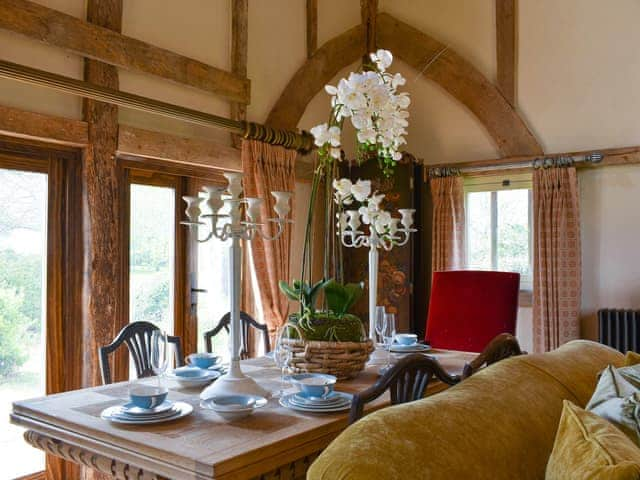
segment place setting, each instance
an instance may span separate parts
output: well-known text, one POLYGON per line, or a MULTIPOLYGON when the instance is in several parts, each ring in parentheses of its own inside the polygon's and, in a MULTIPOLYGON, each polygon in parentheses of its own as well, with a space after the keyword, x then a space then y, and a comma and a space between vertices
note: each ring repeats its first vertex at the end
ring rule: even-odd
POLYGON ((186 357, 186 366, 176 368, 167 374, 167 378, 175 381, 185 388, 193 388, 204 387, 217 379, 226 372, 226 368, 222 362, 222 358, 212 353, 194 353, 186 357))
POLYGON ((112 406, 104 410, 101 414, 101 418, 113 423, 137 425, 141 425, 162 423, 179 419, 184 417, 192 413, 193 408, 190 404, 183 402, 174 402, 167 399, 168 391, 167 387, 140 385, 136 385, 130 389, 129 396, 129 401, 123 405, 112 406))
POLYGON ((332 413, 347 410, 351 407, 352 395, 347 393, 336 391, 334 388, 337 379, 334 375, 311 373, 305 373, 303 374, 296 374, 287 376, 286 379, 298 389, 297 392, 280 396, 279 401, 281 406, 294 410, 309 413, 332 413))

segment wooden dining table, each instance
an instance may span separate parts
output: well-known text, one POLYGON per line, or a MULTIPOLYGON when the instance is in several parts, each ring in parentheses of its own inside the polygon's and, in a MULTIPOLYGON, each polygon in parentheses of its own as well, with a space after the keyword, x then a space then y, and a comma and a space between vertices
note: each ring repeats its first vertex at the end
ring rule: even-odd
MULTIPOLYGON (((229 423, 210 410, 200 408, 199 390, 186 389, 170 380, 163 380, 168 387, 170 400, 186 402, 194 406, 194 413, 184 418, 162 424, 137 426, 114 424, 102 419, 100 415, 105 408, 123 403, 128 399, 129 381, 15 402, 11 416, 11 422, 26 429, 25 440, 36 448, 120 479, 220 479, 304 479, 308 467, 319 454, 347 425, 348 412, 325 414, 304 413, 284 408, 274 398, 251 416, 229 423)), ((281 386, 279 370, 270 358, 262 357, 241 362, 243 371, 270 391, 277 392, 281 386)), ((369 367, 352 380, 338 382, 336 390, 353 393, 366 389, 378 379, 379 364, 369 367)), ((469 353, 433 350, 432 354, 449 374, 460 374, 465 363, 475 356, 469 353)), ((389 405, 389 395, 384 395, 369 405, 366 412, 389 405)), ((435 379, 429 386, 427 395, 432 395, 448 387, 435 379)), ((149 378, 135 381, 153 384, 157 379, 149 378)))

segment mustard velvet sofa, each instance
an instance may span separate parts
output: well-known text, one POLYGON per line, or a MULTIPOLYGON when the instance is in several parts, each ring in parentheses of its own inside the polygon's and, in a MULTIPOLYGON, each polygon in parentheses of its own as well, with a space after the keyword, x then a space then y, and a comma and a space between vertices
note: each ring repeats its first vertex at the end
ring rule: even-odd
POLYGON ((483 480, 544 479, 546 465, 552 449, 565 398, 584 408, 593 393, 599 372, 609 365, 622 366, 625 357, 614 349, 592 342, 579 340, 571 342, 552 352, 515 357, 496 363, 448 390, 416 402, 386 408, 368 415, 341 433, 314 462, 308 472, 308 480, 365 480, 418 479, 441 480, 464 479, 483 480))

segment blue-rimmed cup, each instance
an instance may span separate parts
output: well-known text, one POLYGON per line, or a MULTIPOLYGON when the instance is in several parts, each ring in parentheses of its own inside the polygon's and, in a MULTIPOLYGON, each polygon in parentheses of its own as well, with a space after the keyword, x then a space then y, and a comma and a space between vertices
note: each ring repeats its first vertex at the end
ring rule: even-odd
POLYGON ((416 334, 396 334, 395 338, 397 342, 401 345, 408 346, 412 345, 417 344, 417 338, 418 338, 416 334))
POLYGON ((197 367, 202 369, 206 369, 216 364, 219 358, 220 357, 212 353, 194 353, 186 356, 186 364, 197 367))
POLYGON ((295 385, 305 397, 326 398, 333 392, 335 384, 337 380, 335 376, 327 374, 306 373, 304 374, 294 374, 289 377, 291 383, 295 385))
POLYGON ((152 409, 162 404, 166 400, 168 393, 168 389, 165 387, 161 387, 138 385, 130 389, 129 393, 131 401, 137 407, 145 409, 152 409))

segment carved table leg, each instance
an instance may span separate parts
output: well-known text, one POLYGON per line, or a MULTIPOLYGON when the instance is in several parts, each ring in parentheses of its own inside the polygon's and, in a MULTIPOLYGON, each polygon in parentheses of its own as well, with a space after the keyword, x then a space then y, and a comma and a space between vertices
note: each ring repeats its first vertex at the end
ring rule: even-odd
POLYGON ((114 479, 121 480, 167 480, 166 478, 139 468, 105 456, 77 447, 38 433, 33 431, 26 431, 24 437, 27 443, 34 447, 42 450, 49 454, 57 456, 69 461, 79 464, 97 471, 104 474, 111 475, 114 479))

